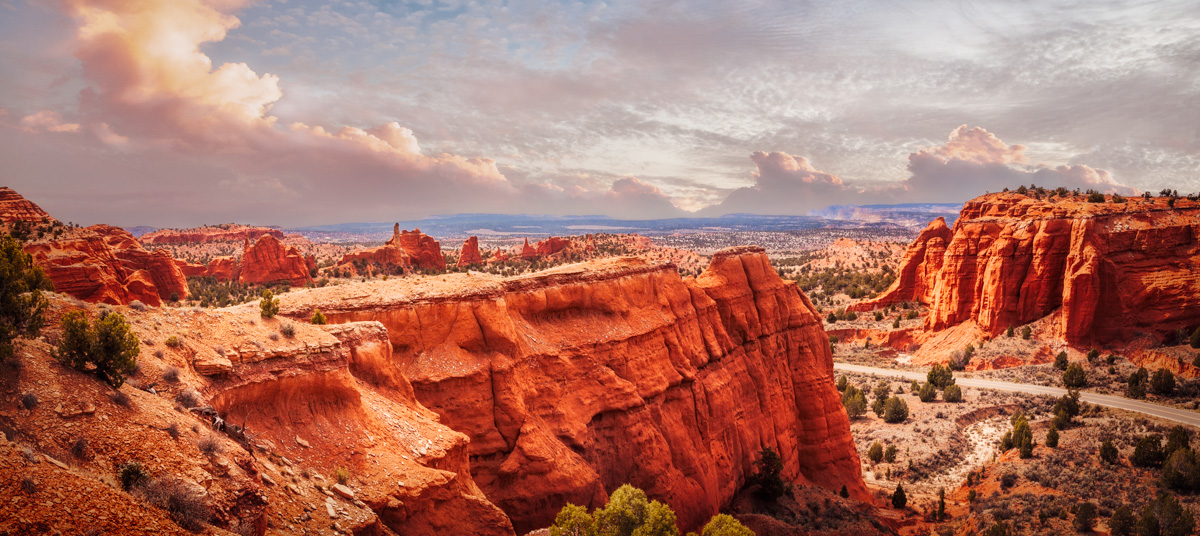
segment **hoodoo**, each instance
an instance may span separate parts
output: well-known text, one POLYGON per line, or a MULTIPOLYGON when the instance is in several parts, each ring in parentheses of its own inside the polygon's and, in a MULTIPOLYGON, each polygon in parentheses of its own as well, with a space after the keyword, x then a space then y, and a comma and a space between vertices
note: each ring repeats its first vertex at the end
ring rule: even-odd
POLYGON ((482 259, 478 244, 478 238, 475 236, 471 236, 465 240, 461 250, 460 256, 457 262, 457 267, 463 267, 478 264, 482 264, 482 259))
POLYGON ((452 274, 435 282, 375 281, 364 291, 330 287, 284 295, 282 315, 305 317, 318 306, 333 323, 375 320, 385 325, 398 369, 410 380, 417 400, 437 413, 445 425, 468 436, 472 475, 490 501, 502 507, 519 533, 548 525, 566 502, 597 507, 621 484, 630 483, 674 507, 683 528, 696 528, 723 507, 746 482, 761 449, 769 446, 782 454, 784 477, 836 491, 844 485, 855 498, 867 499, 846 415, 834 386, 830 348, 815 309, 794 284, 779 279, 761 248, 747 247, 720 251, 700 278, 682 280, 674 266, 632 258, 610 259, 560 267, 528 276, 504 279, 483 275, 452 274))
POLYGON ((1053 196, 1052 191, 1036 196, 1032 194, 1006 193, 984 195, 966 203, 951 233, 940 219, 932 223, 908 249, 894 285, 879 298, 856 305, 857 310, 870 310, 910 299, 930 306, 925 328, 937 331, 971 320, 990 336, 1055 313, 1055 333, 1074 345, 1126 340, 1140 333, 1167 334, 1182 328, 1192 330, 1200 323, 1200 203, 1179 198, 1170 206, 1166 198, 1104 198, 1103 202, 1086 202, 1079 196, 1053 196))

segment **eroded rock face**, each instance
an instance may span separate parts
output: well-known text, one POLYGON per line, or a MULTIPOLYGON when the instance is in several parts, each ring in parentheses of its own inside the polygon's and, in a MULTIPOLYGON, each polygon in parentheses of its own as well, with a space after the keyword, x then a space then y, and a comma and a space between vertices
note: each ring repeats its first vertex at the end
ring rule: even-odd
POLYGON ((260 237, 269 235, 281 240, 285 237, 284 233, 278 229, 231 224, 217 226, 209 226, 187 229, 163 229, 144 234, 138 239, 145 245, 166 244, 179 244, 217 242, 232 242, 255 241, 260 237))
POLYGON ((298 332, 296 338, 266 345, 246 343, 229 349, 219 360, 209 348, 201 348, 193 363, 199 372, 213 376, 206 388, 214 407, 228 422, 243 425, 279 446, 289 458, 332 472, 335 467, 346 467, 354 477, 353 497, 368 505, 382 523, 397 534, 430 535, 450 534, 513 535, 512 525, 502 511, 490 502, 471 478, 466 436, 438 423, 436 415, 417 402, 411 386, 395 362, 386 329, 376 321, 326 326, 323 333, 298 332), (217 360, 224 366, 202 370, 197 365, 217 360))
POLYGON ((395 223, 392 237, 383 246, 361 250, 344 255, 338 263, 338 267, 358 270, 359 265, 368 265, 374 269, 388 273, 397 268, 407 268, 412 267, 428 269, 444 270, 446 266, 445 259, 441 252, 440 243, 417 229, 410 231, 399 229, 399 225, 395 223))
POLYGON ((28 243, 24 248, 45 271, 55 286, 56 290, 86 301, 98 303, 125 304, 137 300, 151 306, 159 306, 174 295, 181 299, 189 296, 185 275, 166 250, 146 251, 130 233, 119 228, 105 225, 94 225, 83 229, 72 230, 65 238, 50 240, 39 240, 28 243))
POLYGON ((834 387, 829 344, 813 306, 795 286, 779 279, 761 248, 720 251, 700 278, 683 280, 673 266, 629 258, 563 266, 533 275, 502 280, 481 275, 452 274, 441 289, 402 281, 368 283, 350 296, 347 289, 316 289, 284 295, 282 314, 303 317, 318 305, 331 322, 378 321, 387 327, 396 367, 410 381, 417 400, 437 413, 443 423, 468 436, 472 475, 489 499, 509 514, 518 533, 548 525, 566 502, 600 507, 613 489, 627 482, 672 505, 684 529, 698 527, 718 511, 746 481, 761 448, 772 447, 782 454, 786 478, 838 490, 845 484, 855 498, 867 498, 844 410, 834 387))
MULTIPOLYGON (((295 247, 286 246, 272 235, 264 235, 251 246, 246 247, 239 267, 238 280, 243 283, 259 284, 285 281, 294 286, 302 286, 311 281, 308 262, 295 247)), ((224 269, 220 268, 223 276, 224 269)))
POLYGON ((990 336, 1055 313, 1058 333, 1072 345, 1124 340, 1142 332, 1163 335, 1181 328, 1191 329, 1200 324, 1200 203, 1179 199, 1171 209, 1164 199, 1131 198, 1124 203, 1085 203, 1079 197, 1040 199, 1014 193, 984 195, 966 203, 943 252, 939 253, 944 236, 936 221, 909 248, 896 283, 879 299, 858 305, 861 311, 905 300, 919 301, 931 306, 925 327, 936 332, 972 319, 990 336))
POLYGON ((571 243, 570 240, 558 237, 550 237, 537 243, 536 248, 537 255, 541 257, 553 255, 558 253, 569 247, 571 243))
POLYGON ((458 267, 463 267, 475 264, 482 264, 482 259, 478 244, 478 238, 475 236, 471 236, 464 241, 457 264, 458 267))
POLYGON ((24 198, 12 189, 7 187, 0 187, 0 223, 11 223, 19 221, 25 221, 37 224, 43 222, 52 223, 56 220, 34 203, 24 198))

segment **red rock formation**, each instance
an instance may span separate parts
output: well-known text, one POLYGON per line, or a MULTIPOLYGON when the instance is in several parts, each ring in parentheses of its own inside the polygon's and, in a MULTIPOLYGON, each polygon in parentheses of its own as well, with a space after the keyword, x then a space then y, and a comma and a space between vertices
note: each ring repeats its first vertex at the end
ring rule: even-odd
POLYGON ((251 246, 246 247, 239 267, 238 280, 243 283, 258 284, 286 281, 293 286, 303 286, 311 281, 308 263, 295 247, 285 246, 273 235, 264 235, 251 246))
POLYGON ((240 274, 240 267, 237 260, 230 256, 220 256, 211 260, 207 268, 206 275, 212 276, 221 281, 237 281, 240 274))
POLYGON ((597 251, 597 248, 594 235, 590 233, 586 235, 586 242, 585 251, 589 253, 593 253, 597 251))
POLYGON ((675 508, 682 528, 696 528, 729 502, 751 473, 758 452, 769 445, 782 454, 785 478, 838 490, 845 484, 854 498, 868 499, 846 416, 834 387, 829 343, 813 306, 794 284, 780 280, 761 248, 740 248, 716 253, 708 270, 697 279, 682 280, 674 266, 635 259, 607 259, 505 280, 456 273, 437 282, 380 281, 363 290, 328 287, 283 295, 283 315, 305 318, 318 305, 332 323, 374 319, 386 325, 398 368, 411 381, 417 400, 438 413, 443 423, 470 437, 471 472, 488 497, 510 516, 518 532, 548 525, 564 503, 600 506, 612 490, 628 481, 675 508))
POLYGON ((478 245, 478 240, 476 236, 471 236, 464 241, 457 264, 458 267, 464 267, 477 264, 482 264, 482 259, 478 245))
POLYGON ((176 267, 177 265, 186 278, 209 275, 207 265, 190 263, 184 260, 176 259, 175 261, 176 267))
MULTIPOLYGON (((467 437, 437 422, 437 416, 417 402, 413 389, 395 362, 386 329, 376 321, 324 327, 327 333, 298 333, 293 341, 232 346, 219 356, 205 346, 195 359, 204 363, 210 377, 205 389, 214 407, 231 423, 243 424, 282 449, 281 454, 332 475, 336 467, 345 467, 355 476, 354 498, 366 504, 393 533, 418 535, 469 534, 513 536, 512 525, 501 510, 489 502, 471 477, 467 437)), ((379 530, 363 530, 374 535, 379 530)))
POLYGON ((445 259, 441 252, 440 243, 416 229, 412 231, 401 231, 395 223, 392 238, 382 246, 363 250, 344 255, 338 263, 338 267, 356 269, 355 262, 365 263, 387 272, 398 267, 404 268, 413 267, 427 269, 444 270, 446 266, 445 259))
POLYGON ((1130 199, 1123 203, 1084 203, 1078 197, 1039 199, 1014 193, 984 195, 966 203, 943 254, 938 255, 941 232, 933 223, 909 249, 896 284, 878 299, 856 307, 863 311, 904 300, 916 300, 931 306, 925 327, 936 332, 972 319, 985 334, 998 335, 1010 326, 1021 325, 1058 312, 1056 331, 1068 342, 1079 345, 1127 339, 1140 332, 1163 335, 1181 328, 1194 329, 1200 322, 1200 203, 1179 199, 1171 209, 1164 199, 1130 199))
POLYGON ((529 244, 528 238, 526 238, 522 247, 522 250, 520 254, 520 257, 525 260, 532 260, 537 257, 537 253, 536 249, 529 244))
POLYGON ((923 303, 930 303, 941 267, 946 244, 950 242, 952 234, 943 217, 938 217, 923 230, 905 252, 896 280, 884 294, 874 300, 853 305, 849 309, 857 311, 868 311, 874 308, 884 307, 905 301, 919 301, 923 303))
POLYGON ((511 256, 500 248, 497 248, 488 261, 489 264, 495 264, 503 262, 511 259, 511 256))
POLYGON ((236 224, 228 224, 217 226, 209 226, 187 229, 163 229, 144 234, 140 237, 140 241, 145 245, 160 244, 179 244, 192 243, 254 241, 263 236, 269 235, 281 240, 285 237, 284 233, 278 229, 248 226, 236 224))
POLYGON ((130 233, 119 228, 105 225, 96 225, 74 231, 60 239, 32 241, 23 248, 33 256, 35 263, 45 269, 56 290, 90 302, 116 304, 125 304, 137 300, 152 306, 157 306, 170 299, 173 294, 182 299, 188 297, 188 288, 184 274, 165 250, 146 251, 130 233))
POLYGON ((0 223, 12 223, 18 221, 25 221, 35 223, 45 222, 50 223, 57 221, 33 202, 29 201, 10 188, 6 187, 0 187, 0 223))
POLYGON ((550 256, 559 253, 570 246, 570 240, 557 237, 550 237, 545 240, 539 241, 536 246, 535 250, 538 257, 550 256))

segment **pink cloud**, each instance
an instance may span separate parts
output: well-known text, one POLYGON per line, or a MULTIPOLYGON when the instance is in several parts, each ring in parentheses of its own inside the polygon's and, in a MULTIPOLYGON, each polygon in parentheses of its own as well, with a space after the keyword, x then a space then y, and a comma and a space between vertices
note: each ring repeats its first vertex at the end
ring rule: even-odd
POLYGON ((49 110, 42 110, 24 117, 21 121, 22 128, 27 132, 32 133, 36 132, 67 133, 79 132, 81 128, 80 124, 76 123, 69 123, 64 121, 59 113, 49 110))

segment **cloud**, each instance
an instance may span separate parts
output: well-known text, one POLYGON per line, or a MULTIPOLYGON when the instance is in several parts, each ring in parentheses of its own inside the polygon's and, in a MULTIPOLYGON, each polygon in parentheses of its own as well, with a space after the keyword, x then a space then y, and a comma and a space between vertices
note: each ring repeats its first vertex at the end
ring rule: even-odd
POLYGON ((68 123, 64 121, 59 113, 49 110, 42 110, 25 117, 21 120, 21 127, 27 132, 32 133, 41 131, 54 133, 79 132, 81 127, 78 123, 68 123))
POLYGON ((1115 180, 1108 171, 1083 165, 1069 165, 1051 166, 1044 164, 1030 165, 1024 153, 1025 147, 1018 145, 1007 145, 993 134, 980 127, 969 128, 964 124, 953 131, 945 144, 922 149, 909 155, 908 170, 911 176, 902 182, 908 199, 936 202, 957 202, 972 198, 988 191, 995 192, 1025 184, 1035 184, 1047 187, 1065 187, 1069 189, 1094 189, 1102 192, 1135 195, 1138 191, 1115 180))
POLYGON ((715 216, 734 213, 781 214, 802 215, 831 205, 850 204, 881 204, 903 202, 962 202, 987 192, 996 192, 1024 184, 1097 190, 1102 192, 1135 195, 1138 191, 1115 180, 1108 171, 1079 164, 1052 166, 1044 164, 1030 164, 1023 145, 1009 145, 984 128, 962 125, 953 130, 944 144, 921 149, 908 155, 910 176, 903 180, 887 182, 846 181, 834 174, 818 170, 805 158, 781 152, 754 152, 750 158, 756 166, 753 186, 738 188, 719 204, 701 210, 700 214, 715 216))
MULTIPOLYGON (((136 0, 67 0, 64 5, 76 22, 75 51, 89 85, 81 92, 80 111, 84 124, 64 123, 57 112, 45 110, 24 119, 25 129, 55 132, 87 131, 108 146, 130 151, 166 151, 230 169, 232 176, 211 179, 209 196, 224 196, 235 209, 270 211, 293 223, 332 222, 350 219, 397 219, 442 212, 564 212, 571 209, 606 214, 674 214, 679 212, 659 188, 632 177, 616 180, 608 190, 569 189, 519 186, 508 180, 492 158, 424 153, 413 131, 392 120, 374 128, 352 126, 330 127, 293 122, 286 126, 271 110, 284 94, 279 76, 258 73, 245 63, 226 63, 216 67, 200 46, 221 41, 241 22, 229 13, 248 3, 243 0, 174 0, 166 3, 136 0)), ((191 204, 179 210, 200 210, 191 204)), ((206 217, 197 211, 193 219, 206 217)))
POLYGON ((832 205, 859 202, 863 197, 863 190, 846 184, 838 176, 818 170, 811 165, 807 159, 780 152, 766 153, 758 150, 749 157, 757 165, 753 174, 755 185, 736 189, 719 204, 699 212, 704 215, 720 215, 734 213, 780 214, 806 214, 810 211, 832 205))

